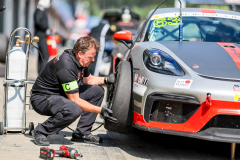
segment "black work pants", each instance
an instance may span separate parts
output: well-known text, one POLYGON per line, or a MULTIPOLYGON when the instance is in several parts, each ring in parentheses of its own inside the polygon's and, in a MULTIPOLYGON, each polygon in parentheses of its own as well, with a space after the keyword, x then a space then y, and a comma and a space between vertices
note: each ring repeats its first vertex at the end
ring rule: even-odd
MULTIPOLYGON (((51 116, 44 122, 38 125, 35 130, 37 134, 50 135, 55 133, 63 129, 68 126, 72 123, 81 115, 81 117, 74 132, 82 135, 86 135, 90 134, 92 127, 97 115, 97 113, 83 111, 77 104, 70 100, 62 96, 58 95, 52 95, 48 96, 44 95, 36 94, 33 93, 30 99, 34 110, 38 113, 42 115, 51 116)), ((87 101, 92 104, 100 107, 103 99, 104 93, 104 89, 100 86, 95 86, 81 85, 79 91, 79 97, 87 101)))

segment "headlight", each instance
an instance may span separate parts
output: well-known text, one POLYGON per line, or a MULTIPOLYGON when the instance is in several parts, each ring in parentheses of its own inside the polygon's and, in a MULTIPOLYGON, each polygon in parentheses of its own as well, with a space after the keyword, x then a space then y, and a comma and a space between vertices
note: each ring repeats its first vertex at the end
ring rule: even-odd
POLYGON ((184 75, 184 71, 183 70, 179 65, 174 59, 164 52, 158 49, 146 49, 143 54, 143 59, 144 63, 149 70, 163 74, 180 76, 184 75))

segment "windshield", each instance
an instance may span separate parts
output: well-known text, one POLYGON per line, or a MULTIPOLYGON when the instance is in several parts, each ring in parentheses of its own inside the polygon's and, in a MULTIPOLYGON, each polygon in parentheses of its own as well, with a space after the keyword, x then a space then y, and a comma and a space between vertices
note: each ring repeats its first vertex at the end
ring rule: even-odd
MULTIPOLYGON (((240 20, 234 19, 221 18, 211 17, 182 17, 183 29, 183 40, 188 41, 195 41, 216 42, 240 42, 240 20)), ((167 17, 165 18, 160 18, 151 20, 148 26, 144 41, 179 41, 179 27, 180 17, 167 17)))

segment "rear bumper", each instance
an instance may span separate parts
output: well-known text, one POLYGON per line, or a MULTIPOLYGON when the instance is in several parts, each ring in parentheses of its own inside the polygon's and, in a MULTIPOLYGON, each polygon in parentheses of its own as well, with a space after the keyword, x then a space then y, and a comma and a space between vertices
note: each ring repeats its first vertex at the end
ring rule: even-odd
POLYGON ((155 128, 142 126, 138 124, 134 123, 133 122, 133 127, 134 127, 141 130, 146 131, 157 133, 160 133, 174 135, 187 137, 201 139, 211 141, 223 142, 234 143, 240 143, 240 129, 219 128, 214 128, 216 127, 206 129, 206 130, 195 133, 183 132, 168 130, 155 128))

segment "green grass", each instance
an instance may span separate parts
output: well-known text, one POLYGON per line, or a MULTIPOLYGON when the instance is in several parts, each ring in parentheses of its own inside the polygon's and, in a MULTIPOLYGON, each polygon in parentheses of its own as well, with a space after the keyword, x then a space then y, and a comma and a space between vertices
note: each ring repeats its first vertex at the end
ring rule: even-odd
POLYGON ((230 6, 222 5, 200 5, 200 8, 213 9, 227 10, 228 12, 230 10, 229 7, 230 6))
MULTIPOLYGON (((147 6, 143 8, 144 7, 140 7, 136 6, 130 9, 133 9, 131 10, 137 13, 141 16, 141 20, 142 20, 147 16, 149 12, 157 7, 157 5, 149 5, 151 6, 147 6)), ((171 8, 174 6, 170 5, 172 6, 163 5, 160 7, 158 8, 171 8)))

